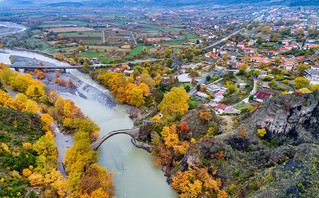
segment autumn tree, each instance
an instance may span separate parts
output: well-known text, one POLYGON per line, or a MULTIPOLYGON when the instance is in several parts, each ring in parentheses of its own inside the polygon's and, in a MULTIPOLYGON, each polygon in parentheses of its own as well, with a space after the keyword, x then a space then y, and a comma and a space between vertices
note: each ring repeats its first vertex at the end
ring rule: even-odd
POLYGON ((85 51, 85 47, 84 49, 83 45, 79 45, 77 49, 79 49, 77 50, 81 52, 85 51))
POLYGON ((189 131, 189 127, 187 123, 185 122, 181 122, 180 127, 181 127, 181 131, 186 133, 187 132, 189 131))
POLYGON ((86 73, 90 72, 89 71, 89 67, 90 68, 88 63, 86 62, 88 61, 85 61, 82 66, 83 71, 86 73))
POLYGON ((299 64, 297 68, 298 72, 298 75, 301 77, 303 77, 305 72, 305 70, 309 69, 312 67, 310 65, 304 64, 300 64, 300 66, 299 64))
POLYGON ((60 34, 58 34, 57 37, 58 40, 62 40, 63 38, 64 37, 60 34))
POLYGON ((205 124, 210 121, 213 117, 211 113, 207 111, 201 111, 200 113, 200 117, 203 124, 205 124))
POLYGON ((55 71, 55 77, 59 77, 61 75, 59 71, 55 71))
POLYGON ((299 89, 309 86, 310 83, 308 79, 301 77, 297 77, 294 81, 294 85, 295 89, 299 89))
POLYGON ((235 92, 236 90, 236 89, 235 85, 231 84, 229 81, 226 82, 227 92, 231 94, 235 92))
POLYGON ((270 26, 264 26, 261 31, 263 34, 270 34, 271 32, 271 30, 270 26))
POLYGON ((31 186, 39 186, 43 185, 43 176, 41 174, 34 172, 36 173, 31 174, 28 178, 30 181, 31 186))
POLYGON ((95 163, 95 164, 90 165, 90 167, 82 174, 79 185, 79 192, 84 192, 90 195, 95 192, 95 191, 100 189, 103 194, 107 194, 110 198, 114 193, 114 186, 112 180, 112 173, 108 173, 106 169, 101 167, 95 163))
MULTIPOLYGON (((227 198, 228 196, 226 192, 221 188, 221 183, 220 179, 214 179, 209 173, 207 168, 201 168, 194 166, 189 166, 188 170, 184 172, 178 170, 172 180, 171 186, 176 192, 180 194, 180 197, 199 197, 203 196, 208 197, 212 197, 227 198)), ((213 175, 215 175, 217 171, 213 171, 213 175)))
POLYGON ((188 103, 187 103, 189 98, 184 88, 182 87, 176 88, 178 87, 173 87, 170 92, 166 93, 162 101, 159 106, 159 108, 162 114, 166 117, 170 119, 179 115, 180 116, 184 115, 188 109, 188 103))
POLYGON ((74 87, 74 84, 71 77, 68 81, 68 87, 74 87))
POLYGON ((70 59, 70 62, 68 62, 72 65, 76 65, 74 64, 76 63, 74 59, 70 59))

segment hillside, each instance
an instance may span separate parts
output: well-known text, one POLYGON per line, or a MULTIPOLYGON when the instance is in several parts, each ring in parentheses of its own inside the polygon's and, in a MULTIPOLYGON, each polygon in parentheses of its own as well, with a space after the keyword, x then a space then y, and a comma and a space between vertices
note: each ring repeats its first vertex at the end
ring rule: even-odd
MULTIPOLYGON (((263 103, 261 107, 254 112, 236 118, 240 123, 230 127, 223 117, 218 116, 212 111, 211 123, 215 123, 215 136, 204 138, 208 127, 202 123, 198 113, 204 110, 191 110, 180 120, 189 124, 189 131, 187 135, 180 134, 181 138, 187 139, 194 138, 199 141, 191 143, 186 153, 182 156, 171 158, 172 162, 162 163, 163 169, 167 174, 169 183, 172 183, 181 172, 189 171, 191 167, 206 169, 211 176, 215 178, 217 182, 221 179, 221 188, 227 192, 230 197, 319 197, 319 191, 319 145, 319 96, 318 91, 310 94, 296 95, 281 95, 263 103), (261 131, 267 134, 257 134, 261 131)), ((143 129, 140 138, 147 142, 159 131, 157 124, 153 125, 153 129, 149 127, 143 129)), ((162 148, 157 145, 153 151, 162 148)), ((168 157, 161 156, 163 161, 168 157)))
POLYGON ((318 92, 310 94, 306 94, 301 96, 289 95, 280 96, 266 102, 248 118, 239 120, 240 124, 236 129, 236 133, 234 134, 227 132, 223 135, 205 139, 203 142, 196 144, 192 150, 187 152, 181 164, 188 167, 189 158, 194 158, 194 153, 197 153, 201 163, 196 165, 200 166, 204 164, 209 164, 217 167, 217 176, 223 180, 225 188, 227 186, 229 194, 238 197, 242 196, 247 197, 319 197, 319 174, 318 170, 319 160, 319 97, 318 92), (225 160, 219 160, 212 163, 211 155, 221 151, 224 153, 225 160), (257 134, 257 129, 266 129, 266 134, 262 137, 257 134), (233 190, 229 188, 233 184, 238 187, 233 190))

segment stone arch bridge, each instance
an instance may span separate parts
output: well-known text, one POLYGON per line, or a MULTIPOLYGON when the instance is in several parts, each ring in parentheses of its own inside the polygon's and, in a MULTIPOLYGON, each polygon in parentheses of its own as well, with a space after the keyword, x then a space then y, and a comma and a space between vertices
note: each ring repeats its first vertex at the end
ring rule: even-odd
POLYGON ((104 136, 97 140, 91 144, 91 150, 92 150, 96 151, 102 143, 108 139, 109 138, 115 135, 122 134, 126 134, 132 137, 132 143, 137 147, 141 148, 143 147, 139 145, 142 143, 137 142, 136 139, 137 139, 139 134, 140 128, 132 128, 134 129, 117 130, 110 132, 104 136))

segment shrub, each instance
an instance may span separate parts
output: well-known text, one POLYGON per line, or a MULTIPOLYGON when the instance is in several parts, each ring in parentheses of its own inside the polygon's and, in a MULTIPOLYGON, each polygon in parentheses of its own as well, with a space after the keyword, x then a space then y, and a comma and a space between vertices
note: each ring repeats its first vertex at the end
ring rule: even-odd
POLYGON ((62 79, 55 79, 54 82, 55 83, 61 86, 66 86, 66 81, 62 79))
POLYGON ((28 169, 23 169, 22 173, 24 177, 28 177, 33 173, 28 169))
POLYGON ((263 129, 257 129, 257 133, 260 137, 264 137, 265 133, 266 135, 266 131, 263 127, 263 129))

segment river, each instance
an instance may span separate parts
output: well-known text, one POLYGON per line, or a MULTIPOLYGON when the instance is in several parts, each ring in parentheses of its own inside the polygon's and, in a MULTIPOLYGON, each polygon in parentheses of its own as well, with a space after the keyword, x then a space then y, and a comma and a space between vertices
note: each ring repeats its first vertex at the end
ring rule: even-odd
MULTIPOLYGON (((117 135, 105 141, 98 150, 98 164, 103 167, 106 167, 108 171, 113 172, 113 179, 115 186, 115 196, 122 198, 126 197, 133 198, 166 198, 177 197, 177 194, 169 186, 166 181, 166 178, 160 168, 153 166, 153 160, 150 154, 143 150, 134 147, 129 136, 125 135, 117 135)), ((111 93, 105 88, 89 78, 89 76, 76 70, 70 70, 66 74, 61 75, 68 75, 75 79, 75 83, 79 84, 76 91, 70 92, 65 89, 58 89, 56 90, 61 97, 73 100, 78 107, 81 108, 82 112, 98 124, 101 129, 100 133, 100 137, 113 130, 132 128, 134 125, 127 112, 128 106, 116 103, 111 93)), ((9 58, 11 55, 26 57, 30 59, 36 58, 37 60, 52 63, 50 64, 62 65, 67 64, 56 60, 51 59, 42 55, 26 51, 0 50, 0 62, 10 63, 9 58)), ((68 144, 63 141, 56 141, 58 147, 64 147, 60 149, 63 150, 69 145, 73 143, 72 138, 68 137, 68 144)), ((62 138, 60 133, 56 138, 62 138)))

